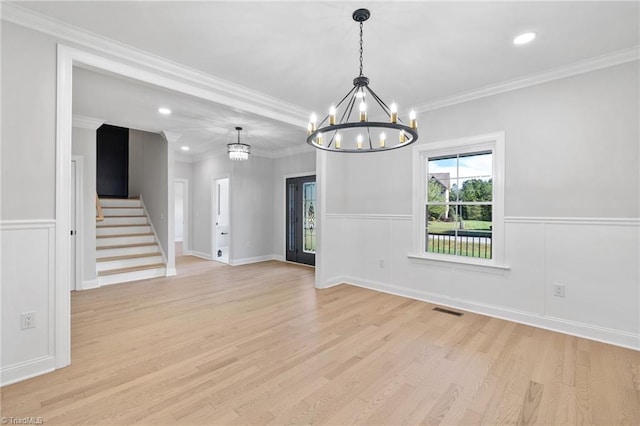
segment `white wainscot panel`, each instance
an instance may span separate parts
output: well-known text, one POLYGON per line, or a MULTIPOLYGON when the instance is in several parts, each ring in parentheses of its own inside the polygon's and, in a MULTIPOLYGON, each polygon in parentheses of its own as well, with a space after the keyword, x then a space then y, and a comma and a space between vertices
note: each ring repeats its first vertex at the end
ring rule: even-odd
POLYGON ((490 271, 486 273, 461 269, 456 269, 454 277, 454 296, 462 300, 504 308, 509 311, 516 311, 543 314, 544 308, 543 284, 544 280, 544 224, 507 223, 505 229, 505 262, 511 269, 502 271, 490 271))
POLYGON ((411 218, 392 220, 392 234, 391 241, 393 285, 398 288, 397 292, 419 298, 429 298, 430 294, 441 298, 449 298, 453 296, 453 270, 447 265, 428 264, 408 258, 407 254, 412 253, 413 235, 411 218))
POLYGON ((357 233, 355 237, 356 245, 352 248, 353 252, 351 256, 357 268, 358 277, 364 278, 367 282, 384 283, 389 283, 391 280, 390 268, 391 250, 390 242, 391 238, 390 230, 392 222, 388 219, 367 219, 355 218, 346 220, 346 227, 350 229, 354 229, 357 233))
POLYGON ((54 221, 7 222, 0 224, 2 263, 1 279, 2 283, 2 353, 1 380, 4 385, 52 370, 54 366, 53 327, 54 261, 55 254, 54 245, 54 221), (21 313, 35 312, 35 328, 21 330, 21 313))
POLYGON ((637 226, 630 226, 610 224, 559 224, 545 224, 545 292, 547 316, 570 320, 625 332, 638 334, 639 306, 640 295, 639 290, 639 242, 637 226), (553 296, 553 286, 557 283, 565 285, 565 298, 553 296))

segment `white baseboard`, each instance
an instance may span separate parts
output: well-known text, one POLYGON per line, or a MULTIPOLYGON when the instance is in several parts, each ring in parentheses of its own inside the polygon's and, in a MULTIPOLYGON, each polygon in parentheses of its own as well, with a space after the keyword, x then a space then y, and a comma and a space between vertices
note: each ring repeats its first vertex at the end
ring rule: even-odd
POLYGON ((248 258, 238 259, 230 259, 229 265, 236 266, 248 264, 262 262, 272 260, 274 260, 274 255, 270 254, 272 255, 267 255, 248 258))
POLYGON ((174 242, 183 242, 183 238, 176 238, 175 237, 174 242))
POLYGON ((187 256, 194 255, 191 253, 194 253, 190 250, 187 250, 183 249, 182 255, 189 255, 187 256))
POLYGON ((376 282, 369 281, 351 277, 335 277, 326 281, 322 289, 329 288, 343 283, 386 293, 471 312, 566 334, 640 351, 640 336, 636 334, 554 317, 544 316, 536 313, 507 309, 499 306, 487 305, 460 299, 456 299, 432 293, 376 282))
POLYGON ((86 280, 82 282, 82 288, 77 290, 88 290, 98 288, 100 287, 99 281, 96 277, 96 279, 90 280, 86 280))
POLYGON ((286 261, 286 257, 284 255, 274 254, 272 258, 274 259, 272 260, 282 261, 282 262, 286 261))
POLYGON ((190 255, 196 257, 201 258, 207 260, 213 260, 212 256, 211 254, 197 251, 190 251, 190 255))
POLYGON ((175 276, 177 273, 176 268, 167 268, 166 272, 166 276, 168 277, 171 276, 175 276))
POLYGON ((0 386, 5 386, 37 376, 54 371, 55 369, 55 356, 44 356, 42 357, 8 366, 0 369, 0 386))

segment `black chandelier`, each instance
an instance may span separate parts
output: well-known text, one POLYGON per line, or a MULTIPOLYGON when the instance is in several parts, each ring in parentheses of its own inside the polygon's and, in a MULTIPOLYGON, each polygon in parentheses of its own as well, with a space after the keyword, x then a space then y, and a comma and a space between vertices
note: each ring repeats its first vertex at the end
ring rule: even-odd
POLYGON ((358 9, 352 13, 352 19, 360 24, 360 42, 359 46, 360 74, 353 81, 353 87, 337 104, 330 107, 328 115, 319 123, 316 115, 312 114, 307 130, 307 143, 319 149, 336 152, 350 152, 354 153, 369 152, 377 152, 399 148, 410 145, 418 139, 416 116, 414 110, 410 112, 408 125, 403 122, 398 115, 397 107, 394 102, 389 107, 369 86, 369 79, 363 75, 363 23, 371 16, 368 9, 358 9), (370 105, 380 107, 373 111, 367 103, 368 96, 371 100, 370 105), (352 112, 358 103, 358 112, 352 121, 352 112))

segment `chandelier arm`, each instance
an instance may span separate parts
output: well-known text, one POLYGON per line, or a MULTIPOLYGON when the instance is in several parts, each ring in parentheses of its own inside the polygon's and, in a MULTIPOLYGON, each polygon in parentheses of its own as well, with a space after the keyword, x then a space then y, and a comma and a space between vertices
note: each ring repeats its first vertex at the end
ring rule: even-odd
POLYGON ((327 145, 327 148, 330 148, 335 138, 336 133, 337 135, 338 130, 335 130, 329 141, 327 145))
POLYGON ((340 123, 344 123, 345 121, 345 117, 346 115, 346 120, 347 122, 350 118, 351 114, 356 101, 356 96, 353 96, 350 100, 341 118, 340 123))
POLYGON ((337 109, 356 89, 358 87, 354 86, 338 103, 335 107, 337 109))
MULTIPOLYGON (((391 116, 390 109, 388 105, 370 88, 367 86, 368 91, 369 91, 372 96, 387 115, 389 117, 391 116)), ((398 117, 398 121, 402 122, 402 120, 398 117)))
POLYGON ((373 147, 371 139, 370 127, 366 127, 367 131, 369 145, 369 149, 372 150, 373 150, 373 147))

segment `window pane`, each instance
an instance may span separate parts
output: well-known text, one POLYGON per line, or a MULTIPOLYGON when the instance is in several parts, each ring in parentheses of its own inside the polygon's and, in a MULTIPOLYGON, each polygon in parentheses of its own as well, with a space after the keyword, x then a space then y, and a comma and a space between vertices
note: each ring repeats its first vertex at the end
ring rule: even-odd
POLYGON ((295 184, 289 183, 287 189, 288 205, 289 209, 288 213, 289 217, 288 220, 289 228, 287 233, 288 237, 287 246, 288 244, 288 251, 296 251, 295 236, 295 184))
POLYGON ((434 253, 447 254, 490 259, 492 255, 492 205, 459 205, 437 206, 427 206, 426 241, 426 251, 434 253))
POLYGON ((315 225, 316 217, 315 209, 316 201, 316 182, 308 182, 303 184, 303 251, 307 253, 315 253, 316 247, 316 229, 315 225))
POLYGON ((462 183, 460 189, 456 191, 457 195, 458 201, 463 202, 488 202, 492 201, 493 195, 493 180, 490 178, 470 178, 468 179, 459 179, 462 183))
POLYGON ((492 173, 492 153, 490 152, 484 152, 464 154, 460 154, 458 165, 458 177, 463 178, 483 177, 486 178, 491 177, 492 173))
POLYGON ((430 158, 428 161, 428 190, 427 201, 447 202, 451 200, 450 194, 452 186, 457 185, 457 156, 449 157, 430 158))

